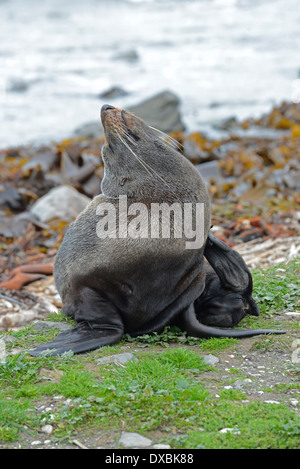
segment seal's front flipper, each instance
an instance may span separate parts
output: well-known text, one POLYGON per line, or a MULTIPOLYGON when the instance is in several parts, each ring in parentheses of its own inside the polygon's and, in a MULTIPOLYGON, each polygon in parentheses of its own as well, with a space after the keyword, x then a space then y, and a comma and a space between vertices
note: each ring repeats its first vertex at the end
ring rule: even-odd
POLYGON ((110 324, 94 325, 84 321, 82 321, 75 327, 59 334, 55 339, 48 343, 40 345, 28 353, 32 356, 51 356, 63 354, 64 352, 73 351, 75 354, 90 351, 106 345, 110 345, 120 341, 123 335, 123 327, 117 328, 110 324))
POLYGON ((29 352, 31 356, 50 355, 58 355, 70 351, 77 353, 85 352, 96 349, 100 347, 113 344, 121 340, 124 332, 124 327, 121 316, 116 306, 99 291, 84 286, 77 294, 75 290, 69 292, 62 310, 66 315, 74 318, 77 323, 76 327, 61 333, 52 341, 46 344, 40 345, 35 349, 29 352))

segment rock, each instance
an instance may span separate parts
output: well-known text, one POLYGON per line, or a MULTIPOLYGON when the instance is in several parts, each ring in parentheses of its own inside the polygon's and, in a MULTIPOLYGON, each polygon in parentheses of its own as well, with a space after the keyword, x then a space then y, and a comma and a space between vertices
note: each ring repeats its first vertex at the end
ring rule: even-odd
POLYGON ((61 174, 65 182, 72 185, 78 183, 86 182, 93 175, 96 168, 100 162, 96 156, 91 154, 83 154, 82 159, 84 164, 80 167, 72 161, 72 159, 66 151, 62 151, 61 158, 61 174))
POLYGON ((49 424, 45 424, 47 425, 44 425, 41 429, 42 432, 47 434, 50 435, 53 431, 53 426, 49 424))
POLYGON ((33 157, 23 166, 22 171, 24 172, 35 169, 40 169, 45 172, 46 172, 53 168, 53 167, 58 160, 58 155, 54 147, 41 146, 35 153, 33 157))
POLYGON ((231 117, 223 119, 220 123, 216 124, 215 128, 222 130, 231 130, 237 127, 238 123, 237 119, 235 116, 231 116, 231 117))
POLYGON ((72 326, 68 324, 60 322, 54 321, 38 321, 33 325, 33 329, 36 330, 44 330, 57 329, 61 331, 64 331, 69 329, 73 327, 72 326))
POLYGON ((131 432, 122 432, 121 436, 119 440, 119 445, 120 445, 127 448, 138 448, 147 447, 152 445, 152 440, 149 439, 137 433, 131 432))
POLYGON ((37 216, 43 223, 48 222, 54 219, 59 219, 65 221, 71 221, 84 209, 91 199, 77 191, 72 186, 64 185, 52 189, 44 196, 35 202, 29 211, 37 216))
POLYGON ((0 193, 0 207, 6 207, 10 209, 10 210, 21 211, 25 210, 26 206, 23 197, 16 188, 12 187, 9 187, 0 193))
POLYGON ((231 428, 227 427, 228 428, 224 428, 219 431, 221 433, 231 433, 238 434, 242 433, 237 429, 235 428, 231 428))
MULTIPOLYGON (((296 348, 300 347, 300 339, 295 339, 292 343, 291 345, 292 349, 296 349, 296 348)), ((288 314, 287 312, 286 314, 288 314)))
POLYGON ((210 184, 211 180, 213 180, 215 184, 219 182, 224 179, 223 178, 218 162, 219 161, 213 160, 215 161, 211 161, 196 165, 197 170, 199 171, 204 181, 208 184, 210 184))
POLYGON ((219 358, 211 354, 207 354, 209 355, 205 355, 203 359, 206 364, 210 365, 214 365, 218 363, 219 362, 219 358))
POLYGON ((114 99, 118 97, 125 96, 129 93, 122 88, 117 86, 114 86, 109 89, 105 91, 100 94, 100 98, 105 98, 114 99))
MULTIPOLYGON (((132 107, 128 107, 128 110, 142 119, 149 125, 154 127, 163 132, 168 134, 172 131, 182 131, 186 129, 180 117, 179 104, 180 104, 179 99, 176 95, 168 91, 164 91, 132 107)), ((104 132, 100 120, 95 122, 87 123, 75 130, 75 135, 85 138, 99 138, 104 136, 104 132)))
POLYGON ((171 447, 170 445, 166 444, 154 444, 153 447, 155 449, 170 449, 171 447))
POLYGON ((11 92, 18 92, 18 93, 27 91, 30 85, 30 83, 21 78, 14 78, 10 80, 8 87, 8 91, 11 92))
POLYGON ((148 125, 153 126, 165 133, 169 133, 173 131, 182 131, 186 129, 181 119, 179 109, 180 102, 178 97, 170 91, 164 91, 144 101, 138 105, 129 108, 130 112, 136 115, 145 121, 148 125))
POLYGON ((28 310, 24 310, 22 309, 21 313, 12 311, 5 314, 1 314, 0 321, 0 331, 6 331, 14 327, 20 327, 21 325, 25 325, 31 323, 31 322, 39 317, 39 312, 33 309, 28 310))
POLYGON ((245 181, 241 181, 236 185, 232 191, 232 192, 236 198, 238 198, 242 195, 245 194, 252 188, 251 183, 250 181, 246 182, 245 181))
POLYGON ((32 224, 41 228, 49 228, 44 224, 32 213, 28 212, 23 212, 13 216, 7 215, 6 216, 5 212, 0 210, 0 235, 9 238, 17 238, 24 235, 29 225, 32 224))
POLYGON ((98 365, 108 364, 112 363, 116 363, 124 365, 131 361, 136 360, 138 359, 131 353, 126 353, 128 352, 125 353, 117 354, 100 358, 97 362, 98 365))
POLYGON ((91 122, 84 124, 75 130, 75 135, 86 139, 99 138, 104 137, 104 131, 101 123, 100 120, 99 121, 91 122))
POLYGON ((283 181, 288 188, 293 190, 298 191, 300 190, 300 170, 297 171, 291 170, 289 173, 283 176, 283 181))
POLYGON ((133 49, 131 49, 127 50, 121 51, 115 54, 113 58, 115 60, 125 60, 130 62, 134 62, 138 60, 139 58, 139 56, 137 52, 133 49))
POLYGON ((243 389, 243 387, 248 385, 253 382, 252 381, 252 380, 248 378, 247 378, 243 380, 238 380, 234 382, 233 387, 234 388, 239 390, 243 389))
POLYGON ((263 402, 270 404, 280 404, 280 402, 275 400, 266 400, 263 402))

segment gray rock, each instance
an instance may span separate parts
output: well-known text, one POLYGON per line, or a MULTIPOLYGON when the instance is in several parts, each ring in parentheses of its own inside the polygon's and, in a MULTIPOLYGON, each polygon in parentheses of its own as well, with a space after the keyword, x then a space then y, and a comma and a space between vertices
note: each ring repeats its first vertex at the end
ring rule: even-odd
POLYGON ((45 223, 57 218, 64 221, 71 221, 84 209, 91 199, 84 195, 79 193, 77 190, 70 186, 66 185, 62 185, 52 189, 44 196, 37 200, 30 209, 30 212, 37 216, 39 220, 45 223))
POLYGON ((247 386, 252 383, 252 380, 248 378, 247 378, 243 380, 238 380, 234 382, 232 387, 236 389, 241 390, 243 389, 243 387, 247 386))
POLYGON ((144 101, 140 104, 129 108, 130 112, 131 112, 147 122, 148 125, 153 126, 163 132, 168 133, 172 131, 181 131, 185 130, 185 126, 181 120, 179 108, 180 102, 178 97, 170 91, 164 91, 144 101))
POLYGON ((124 447, 129 448, 134 448, 132 447, 138 448, 147 447, 152 445, 152 440, 149 439, 137 433, 131 432, 122 432, 121 436, 119 440, 119 444, 124 447))
POLYGON ((44 330, 57 329, 61 331, 64 331, 69 329, 73 327, 72 326, 68 324, 62 322, 52 321, 38 321, 33 325, 33 329, 36 330, 44 330))
POLYGON ((289 173, 284 176, 283 179, 284 182, 289 189, 293 189, 296 191, 300 190, 300 170, 296 171, 294 170, 290 170, 289 173))
POLYGON ((49 424, 45 424, 47 425, 44 425, 41 429, 42 432, 47 434, 50 435, 53 431, 53 426, 49 424))
POLYGON ((170 445, 166 444, 154 444, 153 447, 155 449, 170 449, 171 447, 170 445))
POLYGON ((124 60, 130 62, 134 62, 138 60, 139 58, 139 56, 137 52, 133 49, 129 49, 127 50, 121 51, 115 54, 113 57, 114 60, 124 60))
POLYGON ((132 353, 126 352, 125 353, 117 354, 100 358, 97 362, 98 365, 108 364, 112 363, 116 363, 124 365, 131 361, 137 360, 137 359, 132 353))
POLYGON ((237 127, 238 123, 238 122, 235 116, 233 116, 224 119, 217 123, 215 127, 218 129, 223 130, 231 130, 237 127))
POLYGON ((9 92, 18 92, 18 93, 27 91, 30 85, 30 82, 25 80, 21 78, 14 78, 10 80, 8 87, 7 87, 9 92))
POLYGON ((216 159, 211 152, 205 151, 199 148, 199 146, 191 139, 187 138, 184 142, 184 155, 191 161, 195 164, 200 164, 198 163, 209 161, 207 160, 212 160, 216 159))
POLYGON ((125 96, 129 93, 122 88, 117 86, 114 86, 107 90, 106 90, 100 94, 100 98, 105 98, 114 99, 118 97, 125 96))
POLYGON ((0 207, 6 207, 10 209, 11 210, 21 211, 25 210, 26 207, 22 196, 19 191, 15 188, 13 187, 9 187, 0 193, 0 207))
POLYGON ((203 357, 205 363, 209 365, 214 365, 218 363, 219 362, 219 358, 211 354, 207 354, 209 355, 205 355, 204 358, 203 357))
POLYGON ((205 162, 196 166, 197 169, 200 173, 202 177, 205 182, 210 183, 210 182, 212 178, 215 182, 219 182, 224 179, 223 178, 218 162, 218 161, 214 160, 214 161, 205 162))

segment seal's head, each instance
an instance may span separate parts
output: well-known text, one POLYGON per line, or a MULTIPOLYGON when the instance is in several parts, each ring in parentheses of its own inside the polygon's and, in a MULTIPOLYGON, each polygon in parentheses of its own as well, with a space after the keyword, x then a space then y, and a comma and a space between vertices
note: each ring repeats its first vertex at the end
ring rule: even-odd
POLYGON ((105 173, 102 183, 102 193, 109 197, 116 197, 122 195, 142 201, 146 201, 151 196, 151 201, 165 201, 180 200, 181 202, 198 200, 209 204, 206 187, 199 173, 195 168, 178 150, 178 146, 167 136, 155 128, 148 126, 145 122, 128 111, 107 104, 102 106, 101 113, 101 118, 104 129, 106 142, 102 149, 102 153, 105 169, 105 173))

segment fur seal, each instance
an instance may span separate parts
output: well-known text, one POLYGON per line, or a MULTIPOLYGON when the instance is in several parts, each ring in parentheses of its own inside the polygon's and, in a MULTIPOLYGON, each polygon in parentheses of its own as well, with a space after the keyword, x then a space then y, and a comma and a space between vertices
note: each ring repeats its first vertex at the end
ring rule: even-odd
POLYGON ((280 333, 284 331, 264 330, 244 330, 222 329, 235 327, 246 314, 259 315, 258 308, 252 297, 252 277, 242 257, 210 233, 210 201, 206 186, 195 167, 155 129, 147 125, 144 121, 125 110, 105 104, 100 111, 106 139, 102 152, 105 170, 101 186, 102 193, 94 198, 70 226, 56 256, 54 268, 55 282, 63 304, 62 311, 76 320, 77 326, 61 333, 50 343, 40 345, 29 353, 33 356, 56 355, 71 350, 76 354, 119 342, 125 333, 135 336, 156 331, 161 332, 166 325, 176 325, 193 337, 248 337, 259 334, 280 333), (149 213, 145 213, 143 207, 149 208, 163 204, 174 207, 192 206, 194 222, 197 204, 202 207, 202 240, 196 248, 187 248, 187 235, 175 235, 175 213, 169 237, 140 235, 141 225, 149 221, 149 213), (120 207, 120 201, 126 198, 128 205, 128 220, 116 230, 114 222, 124 215, 120 207))

